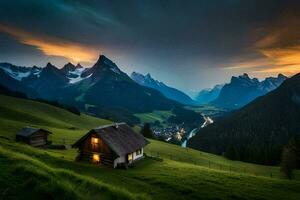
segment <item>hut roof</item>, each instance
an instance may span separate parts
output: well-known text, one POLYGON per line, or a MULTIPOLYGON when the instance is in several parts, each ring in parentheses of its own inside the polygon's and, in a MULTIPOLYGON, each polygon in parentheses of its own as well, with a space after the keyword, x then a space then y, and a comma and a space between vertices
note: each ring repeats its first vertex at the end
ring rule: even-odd
POLYGON ((21 129, 17 134, 17 136, 28 137, 29 137, 35 133, 39 131, 41 131, 45 132, 49 134, 50 134, 52 133, 44 129, 38 128, 29 127, 25 127, 21 129))
POLYGON ((114 124, 108 125, 98 127, 93 129, 80 139, 74 144, 71 146, 74 148, 79 147, 82 142, 91 134, 94 133, 98 135, 111 149, 113 151, 119 156, 122 156, 140 149, 149 143, 142 135, 135 132, 125 123, 118 123, 114 124))

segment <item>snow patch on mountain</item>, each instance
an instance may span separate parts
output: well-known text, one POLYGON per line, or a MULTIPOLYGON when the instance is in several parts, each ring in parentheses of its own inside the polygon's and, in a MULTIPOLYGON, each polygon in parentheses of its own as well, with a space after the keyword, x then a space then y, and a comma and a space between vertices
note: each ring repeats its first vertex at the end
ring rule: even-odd
POLYGON ((34 69, 33 69, 32 73, 33 75, 38 77, 39 79, 40 75, 40 74, 42 70, 40 69, 36 69, 38 68, 34 69))
POLYGON ((35 68, 36 71, 30 71, 34 68, 28 68, 22 67, 22 70, 17 70, 20 68, 18 67, 14 67, 17 69, 12 69, 11 66, 7 65, 0 65, 0 68, 4 70, 6 74, 7 74, 11 77, 19 81, 20 81, 24 78, 28 77, 29 76, 33 73, 39 74, 38 73, 41 71, 37 69, 39 68, 35 68))
POLYGON ((121 70, 112 62, 107 59, 104 59, 104 64, 108 65, 110 70, 118 74, 122 73, 121 72, 121 70))
POLYGON ((82 75, 82 73, 87 69, 83 68, 78 68, 73 71, 69 71, 68 74, 69 83, 72 84, 76 83, 92 76, 92 73, 85 77, 80 76, 82 75))

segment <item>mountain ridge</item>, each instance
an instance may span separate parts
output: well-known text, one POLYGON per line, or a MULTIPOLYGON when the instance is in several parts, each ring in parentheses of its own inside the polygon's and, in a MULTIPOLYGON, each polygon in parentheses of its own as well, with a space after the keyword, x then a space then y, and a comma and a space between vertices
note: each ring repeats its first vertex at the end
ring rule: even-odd
MULTIPOLYGON (((153 89, 139 85, 135 82, 112 61, 103 55, 100 55, 96 63, 90 68, 77 67, 68 62, 61 70, 50 63, 43 68, 26 68, 27 75, 18 80, 11 74, 4 72, 5 76, 11 80, 16 89, 27 94, 27 91, 18 85, 27 87, 37 92, 36 97, 48 100, 54 100, 64 104, 75 106, 82 111, 99 117, 103 117, 118 121, 121 118, 126 120, 127 118, 132 120, 137 124, 139 119, 132 115, 138 112, 150 112, 154 110, 170 110, 175 106, 181 106, 181 104, 167 98, 159 92, 153 89)), ((0 67, 2 72, 5 67, 3 63, 0 67)), ((7 87, 4 80, 4 86, 7 87)), ((16 70, 19 68, 15 66, 16 70)))
POLYGON ((200 104, 204 104, 209 103, 214 100, 219 96, 220 92, 224 85, 225 84, 217 84, 212 88, 208 89, 204 89, 199 92, 195 98, 195 101, 200 104))
POLYGON ((244 73, 244 74, 237 77, 235 76, 232 77, 230 83, 225 84, 222 88, 217 98, 211 102, 214 105, 225 108, 231 110, 237 109, 242 107, 249 103, 258 97, 264 95, 280 86, 281 84, 287 77, 281 74, 276 77, 269 77, 261 81, 256 78, 250 78, 248 74, 244 73))
POLYGON ((194 105, 195 103, 188 95, 181 91, 175 88, 173 88, 167 85, 160 81, 156 80, 148 73, 145 75, 136 72, 132 72, 132 73, 130 76, 132 80, 141 85, 147 87, 157 90, 163 94, 164 96, 168 98, 176 101, 183 104, 190 105, 194 105))

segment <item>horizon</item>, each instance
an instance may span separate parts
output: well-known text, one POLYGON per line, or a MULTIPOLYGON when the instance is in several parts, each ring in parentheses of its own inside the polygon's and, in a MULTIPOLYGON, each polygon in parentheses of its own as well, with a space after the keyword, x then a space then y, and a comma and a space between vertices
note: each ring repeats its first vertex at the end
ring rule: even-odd
MULTIPOLYGON (((131 78, 131 73, 137 73, 147 77, 148 73, 152 79, 156 81, 161 82, 165 84, 169 87, 177 89, 183 92, 193 99, 196 99, 197 95, 202 91, 208 91, 213 89, 214 87, 227 84, 231 82, 232 77, 240 77, 246 75, 251 79, 253 79, 257 78, 259 81, 260 82, 268 78, 273 77, 275 78, 279 76, 280 74, 289 78, 292 76, 286 76, 286 75, 282 73, 278 73, 277 75, 272 76, 268 76, 261 78, 249 75, 248 73, 244 73, 236 75, 232 75, 228 81, 227 82, 217 83, 211 87, 203 88, 193 91, 187 91, 178 89, 171 85, 167 84, 162 80, 160 80, 155 77, 150 73, 149 72, 145 73, 142 73, 138 71, 134 71, 130 73, 124 72, 131 78)), ((35 65, 31 66, 19 66, 22 67, 26 67, 30 68, 35 67, 44 68, 49 64, 50 64, 59 69, 61 69, 65 66, 69 64, 71 64, 74 66, 80 65, 81 67, 85 68, 89 68, 93 67, 100 57, 101 56, 103 56, 110 60, 114 62, 114 61, 110 59, 110 58, 103 54, 100 54, 98 59, 95 62, 95 63, 90 66, 86 66, 81 64, 80 62, 76 63, 70 61, 61 66, 58 66, 50 62, 50 61, 45 64, 46 65, 40 66, 35 65)), ((4 62, 0 62, 1 63, 8 63, 14 65, 16 65, 14 63, 4 62)), ((121 71, 123 71, 121 67, 117 64, 116 64, 121 71)))
POLYGON ((300 53, 300 32, 297 11, 300 7, 299 3, 292 1, 253 1, 249 2, 237 1, 190 1, 184 3, 180 1, 147 1, 111 2, 99 1, 95 2, 73 1, 37 1, 0 2, 0 44, 0 62, 7 62, 22 66, 44 66, 48 61, 60 68, 69 61, 74 64, 80 63, 85 67, 91 67, 97 60, 99 54, 105 55, 118 65, 120 69, 129 75, 134 71, 143 74, 150 73, 155 79, 180 90, 191 96, 203 89, 210 88, 216 85, 229 82, 232 76, 236 76, 246 73, 261 80, 267 77, 273 77, 280 73, 290 77, 300 71, 300 64, 298 60, 300 53))

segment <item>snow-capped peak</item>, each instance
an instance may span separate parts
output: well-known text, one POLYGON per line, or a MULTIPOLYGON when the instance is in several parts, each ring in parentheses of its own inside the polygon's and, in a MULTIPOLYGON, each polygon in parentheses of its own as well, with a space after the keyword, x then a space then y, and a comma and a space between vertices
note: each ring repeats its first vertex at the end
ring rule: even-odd
POLYGON ((11 77, 19 81, 23 80, 22 79, 27 77, 31 75, 31 74, 38 75, 42 69, 35 66, 31 68, 32 67, 23 67, 17 66, 7 63, 0 63, 0 68, 4 70, 6 74, 7 74, 11 77))

